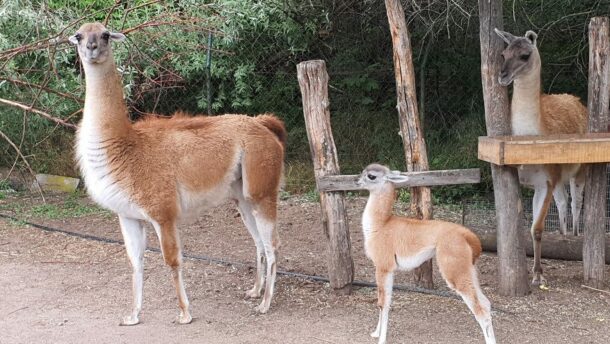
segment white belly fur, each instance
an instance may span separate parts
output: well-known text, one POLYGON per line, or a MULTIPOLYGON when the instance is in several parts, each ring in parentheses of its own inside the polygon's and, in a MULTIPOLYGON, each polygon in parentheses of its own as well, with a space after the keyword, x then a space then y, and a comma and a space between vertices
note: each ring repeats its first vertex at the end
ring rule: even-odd
POLYGON ((396 256, 396 260, 399 270, 411 270, 418 267, 423 263, 428 260, 434 257, 437 249, 433 246, 426 248, 417 254, 415 255, 404 257, 396 256))

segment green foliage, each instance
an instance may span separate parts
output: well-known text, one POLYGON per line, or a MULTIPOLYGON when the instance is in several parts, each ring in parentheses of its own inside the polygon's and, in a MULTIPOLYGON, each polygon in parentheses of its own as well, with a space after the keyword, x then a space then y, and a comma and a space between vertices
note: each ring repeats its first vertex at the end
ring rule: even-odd
MULTIPOLYGON (((383 2, 373 0, 311 1, 285 0, 181 0, 169 2, 124 1, 117 7, 115 0, 3 0, 0 7, 0 97, 32 106, 74 123, 79 119, 84 86, 75 50, 67 44, 52 44, 15 54, 5 54, 11 49, 36 42, 51 43, 48 38, 61 39, 74 32, 82 21, 109 20, 108 26, 114 30, 128 30, 128 43, 115 45, 115 57, 123 78, 125 94, 133 119, 143 112, 168 114, 180 109, 195 113, 206 113, 209 104, 214 113, 247 113, 274 112, 285 120, 289 133, 286 171, 288 191, 304 193, 315 188, 296 72, 296 63, 311 59, 323 59, 327 63, 332 122, 342 173, 358 173, 370 162, 379 162, 404 171, 404 153, 399 135, 391 39, 383 2), (207 61, 208 35, 213 33, 212 58, 207 61), (18 80, 45 88, 23 86, 9 80, 18 80), (212 96, 212 103, 208 104, 208 90, 212 96), (157 25, 159 21, 173 24, 157 25), (206 67, 211 63, 211 75, 206 67)), ((492 189, 489 166, 477 160, 477 137, 485 134, 480 71, 478 17, 476 1, 403 1, 409 23, 420 113, 424 129, 431 169, 482 168, 482 183, 478 185, 452 186, 433 189, 435 200, 453 203, 487 193, 492 189)), ((526 0, 505 3, 505 29, 519 35, 530 29, 536 29, 543 62, 543 85, 546 92, 570 92, 586 98, 587 82, 587 22, 591 16, 608 14, 607 0, 597 0, 545 2, 526 0)), ((0 104, 0 129, 16 143, 38 172, 74 175, 72 152, 73 134, 36 115, 0 104)), ((14 149, 0 140, 0 165, 11 166, 15 160, 14 149)), ((53 215, 55 209, 41 207, 40 212, 53 215)))

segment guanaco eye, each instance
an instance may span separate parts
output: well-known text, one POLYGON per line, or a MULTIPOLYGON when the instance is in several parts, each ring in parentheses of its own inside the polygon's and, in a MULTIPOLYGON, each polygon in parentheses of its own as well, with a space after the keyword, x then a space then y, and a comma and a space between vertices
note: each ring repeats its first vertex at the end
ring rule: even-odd
POLYGON ((375 180, 377 177, 375 175, 369 174, 368 173, 367 178, 371 180, 375 180))
POLYGON ((110 33, 108 32, 103 32, 101 36, 103 38, 101 39, 108 40, 110 37, 110 33))
POLYGON ((80 42, 82 39, 82 34, 78 33, 77 33, 73 36, 77 39, 76 40, 80 42))
POLYGON ((520 58, 523 61, 527 61, 529 59, 530 55, 531 54, 523 54, 525 55, 521 55, 520 58))

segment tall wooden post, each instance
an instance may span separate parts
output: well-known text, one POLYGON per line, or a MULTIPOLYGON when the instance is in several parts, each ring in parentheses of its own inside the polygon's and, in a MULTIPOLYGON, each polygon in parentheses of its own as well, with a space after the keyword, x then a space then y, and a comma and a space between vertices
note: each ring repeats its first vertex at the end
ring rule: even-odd
MULTIPOLYGON (((328 82, 329 78, 326 69, 325 62, 321 60, 313 60, 300 63, 297 66, 298 81, 302 95, 303 109, 312 158, 314 163, 314 171, 317 180, 325 176, 340 174, 336 149, 331 129, 328 90, 328 82)), ((350 293, 354 274, 354 268, 351 253, 351 245, 348 226, 347 215, 345 211, 343 192, 320 192, 320 198, 324 230, 328 240, 328 270, 331 287, 340 293, 350 293)))
MULTIPOLYGON (((510 167, 491 164, 494 192, 497 223, 497 241, 499 262, 498 266, 499 290, 500 294, 510 296, 521 296, 529 293, 525 248, 524 232, 519 229, 520 208, 519 184, 516 170, 510 167)), ((486 127, 488 136, 510 135, 509 106, 507 90, 498 83, 498 78, 501 68, 500 54, 504 48, 504 43, 494 32, 494 28, 503 29, 502 0, 479 0, 480 27, 481 71, 485 111, 486 127)))
MULTIPOLYGON (((590 165, 585 188, 584 217, 584 235, 583 252, 584 280, 586 284, 601 289, 604 285, 605 255, 605 229, 606 207, 607 173, 605 163, 590 165)), ((594 17, 589 24, 589 75, 588 94, 589 132, 606 132, 609 116, 610 92, 610 26, 608 17, 594 17)))
MULTIPOLYGON (((399 115, 400 131, 404 146, 407 171, 425 171, 429 169, 426 146, 419 117, 417 104, 415 76, 412 58, 412 52, 409 34, 406 23, 404 11, 399 0, 385 0, 386 9, 390 28, 393 47, 393 58, 396 82, 397 100, 397 108, 399 115)), ((425 219, 432 219, 432 206, 430 188, 426 187, 416 187, 411 189, 411 206, 418 218, 425 219)), ((433 288, 432 269, 432 263, 430 259, 414 271, 415 282, 420 286, 428 288, 433 288)))

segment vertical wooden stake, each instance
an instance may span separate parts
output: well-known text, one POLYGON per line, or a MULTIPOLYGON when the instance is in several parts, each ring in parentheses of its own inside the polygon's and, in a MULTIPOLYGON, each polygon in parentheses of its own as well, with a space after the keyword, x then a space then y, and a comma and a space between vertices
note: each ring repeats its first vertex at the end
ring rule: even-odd
MULTIPOLYGON (((340 174, 336 149, 331 129, 328 92, 328 82, 329 78, 326 69, 325 62, 321 60, 301 62, 297 66, 298 80, 301 91, 305 121, 314 167, 316 179, 329 175, 336 175, 340 174)), ((350 293, 354 275, 354 271, 347 217, 342 192, 320 192, 320 198, 324 230, 328 240, 328 270, 331 287, 340 293, 350 293)))
MULTIPOLYGON (((604 288, 605 252, 605 229, 607 180, 606 163, 590 164, 585 188, 584 215, 584 234, 583 253, 584 281, 587 285, 597 288, 604 288)), ((608 17, 594 17, 589 24, 589 75, 588 94, 589 132, 606 132, 609 116, 610 92, 610 26, 608 17)))
MULTIPOLYGON (((494 190, 497 225, 497 230, 499 291, 501 295, 512 296, 521 296, 529 293, 525 248, 525 232, 519 229, 520 207, 519 184, 516 170, 512 167, 500 166, 492 164, 491 166, 494 190)), ((479 0, 480 27, 481 71, 487 132, 488 136, 510 135, 509 107, 507 89, 498 84, 498 77, 501 67, 500 55, 504 47, 504 43, 494 32, 494 28, 502 29, 502 0, 479 0)))
MULTIPOLYGON (((400 130, 405 151, 407 171, 425 171, 429 169, 426 145, 421 127, 417 104, 415 76, 412 57, 411 43, 403 9, 399 0, 385 0, 385 4, 390 28, 393 47, 393 56, 397 95, 397 109, 399 114, 400 130)), ((430 188, 426 187, 411 188, 411 206, 418 218, 425 219, 432 219, 432 206, 430 188)), ((433 289, 432 268, 432 263, 430 259, 414 271, 415 282, 420 286, 433 289)))

